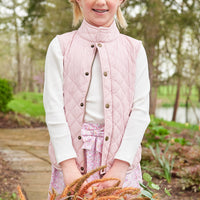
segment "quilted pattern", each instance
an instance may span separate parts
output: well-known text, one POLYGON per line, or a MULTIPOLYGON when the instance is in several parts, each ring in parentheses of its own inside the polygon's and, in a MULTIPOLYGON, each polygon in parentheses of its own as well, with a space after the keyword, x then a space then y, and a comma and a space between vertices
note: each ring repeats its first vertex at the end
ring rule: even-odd
MULTIPOLYGON (((136 63, 135 62, 137 54, 141 45, 141 42, 127 36, 120 34, 114 22, 110 28, 100 27, 96 28, 83 21, 81 27, 76 31, 58 36, 64 56, 64 70, 63 74, 64 78, 63 91, 66 118, 71 132, 73 145, 78 156, 77 163, 83 173, 85 167, 83 151, 81 147, 83 143, 80 137, 85 111, 85 101, 90 83, 92 62, 97 50, 99 53, 102 72, 103 90, 105 109, 104 107, 105 127, 104 142, 103 146, 102 165, 111 166, 115 155, 120 145, 129 116, 131 111, 134 92, 134 84, 136 63), (85 76, 85 72, 89 72, 89 76, 85 76), (107 76, 104 76, 104 72, 107 72, 107 76), (107 103, 110 107, 106 106, 107 103)), ((141 149, 137 152, 141 154, 141 149)))

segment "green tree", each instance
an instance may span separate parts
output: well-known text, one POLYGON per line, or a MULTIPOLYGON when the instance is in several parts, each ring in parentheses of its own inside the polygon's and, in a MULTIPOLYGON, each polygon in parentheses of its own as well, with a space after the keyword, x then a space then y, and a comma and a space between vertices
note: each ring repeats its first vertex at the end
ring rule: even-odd
POLYGON ((1 32, 6 32, 8 33, 9 31, 13 33, 13 38, 15 42, 15 58, 16 62, 17 82, 17 91, 21 91, 22 87, 22 73, 21 60, 20 52, 21 50, 20 45, 20 41, 21 21, 22 17, 21 14, 17 11, 23 11, 25 6, 26 0, 21 1, 15 0, 10 0, 8 1, 2 0, 0 5, 1 9, 1 19, 2 24, 1 28, 1 32))
POLYGON ((157 94, 158 87, 163 84, 168 83, 173 79, 176 83, 177 88, 174 106, 174 117, 178 108, 180 93, 180 88, 182 84, 183 76, 183 70, 185 67, 187 62, 185 56, 187 43, 186 40, 189 35, 185 33, 190 29, 194 29, 193 25, 199 30, 199 0, 194 0, 190 1, 184 0, 180 1, 172 0, 128 0, 126 7, 128 10, 127 14, 129 23, 128 34, 142 40, 146 49, 148 60, 151 85, 150 100, 150 113, 155 114, 157 94), (166 78, 167 74, 165 69, 171 71, 166 78), (175 72, 171 74, 173 70, 175 72))
POLYGON ((157 90, 159 83, 158 76, 160 72, 158 67, 159 65, 159 61, 160 47, 159 43, 162 38, 164 34, 165 27, 166 25, 164 19, 168 13, 164 4, 163 0, 142 0, 144 1, 136 0, 129 0, 128 3, 129 10, 129 15, 128 19, 129 23, 128 34, 134 37, 141 39, 144 43, 145 48, 147 53, 149 69, 149 73, 151 86, 150 99, 150 113, 155 114, 157 95, 157 90), (133 16, 130 14, 133 13, 133 16))
MULTIPOLYGON (((174 18, 175 22, 173 26, 176 31, 178 35, 177 36, 178 36, 174 41, 172 45, 176 52, 175 51, 176 58, 173 62, 176 68, 176 70, 175 75, 177 79, 176 86, 176 94, 173 113, 172 120, 175 121, 179 104, 180 94, 180 90, 183 83, 184 71, 185 66, 186 68, 187 61, 187 57, 185 57, 185 54, 189 48, 188 44, 185 41, 188 36, 191 37, 191 35, 187 34, 188 30, 192 29, 195 19, 196 21, 196 16, 194 12, 194 9, 196 0, 190 1, 190 3, 184 0, 184 1, 179 4, 177 2, 177 9, 176 18, 174 18)), ((176 36, 176 34, 172 34, 174 35, 176 36)), ((190 75, 190 79, 192 78, 190 75)))
MULTIPOLYGON (((30 68, 29 87, 29 91, 33 90, 33 79, 36 75, 40 80, 43 78, 44 64, 44 60, 47 49, 50 42, 56 35, 73 30, 72 25, 72 15, 71 6, 68 0, 59 0, 55 1, 51 0, 29 0, 27 11, 28 15, 24 18, 23 23, 25 34, 28 36, 29 40, 28 40, 30 52, 30 68)), ((42 83, 39 83, 39 91, 41 91, 43 87, 42 83)))

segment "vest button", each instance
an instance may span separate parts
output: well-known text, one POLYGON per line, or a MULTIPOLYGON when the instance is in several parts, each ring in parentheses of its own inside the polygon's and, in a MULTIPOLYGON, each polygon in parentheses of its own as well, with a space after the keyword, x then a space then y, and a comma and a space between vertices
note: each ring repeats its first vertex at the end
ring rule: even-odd
POLYGON ((94 48, 94 45, 92 43, 91 48, 94 48))
POLYGON ((78 139, 81 140, 81 136, 78 136, 78 139))
POLYGON ((102 44, 100 43, 97 44, 99 45, 97 46, 102 47, 102 44))
POLYGON ((83 107, 84 105, 84 103, 80 103, 80 106, 83 107))
POLYGON ((106 104, 105 107, 108 108, 111 106, 108 104, 106 104))
POLYGON ((105 141, 108 141, 109 139, 109 137, 107 135, 105 138, 105 141))
POLYGON ((79 168, 82 170, 80 171, 84 171, 84 167, 79 168))
POLYGON ((85 72, 85 75, 88 76, 89 74, 89 72, 85 72))
POLYGON ((104 76, 107 77, 107 72, 104 72, 104 76))

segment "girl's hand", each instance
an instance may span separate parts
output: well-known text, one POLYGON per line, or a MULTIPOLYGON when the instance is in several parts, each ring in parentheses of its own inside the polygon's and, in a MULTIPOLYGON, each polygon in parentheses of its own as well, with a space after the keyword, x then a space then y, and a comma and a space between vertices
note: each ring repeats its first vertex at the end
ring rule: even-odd
MULTIPOLYGON (((117 178, 121 180, 121 182, 119 186, 122 187, 125 180, 126 175, 129 165, 130 164, 124 161, 115 159, 113 164, 109 171, 105 174, 103 178, 117 178)), ((100 183, 99 185, 99 189, 101 189, 113 186, 116 182, 116 181, 112 180, 114 181, 110 180, 112 181, 107 181, 103 183, 100 183)))
POLYGON ((82 175, 78 169, 75 161, 75 158, 71 158, 73 159, 66 160, 60 163, 60 164, 62 168, 64 179, 64 181, 65 185, 69 185, 74 181, 79 178, 83 176, 82 175))

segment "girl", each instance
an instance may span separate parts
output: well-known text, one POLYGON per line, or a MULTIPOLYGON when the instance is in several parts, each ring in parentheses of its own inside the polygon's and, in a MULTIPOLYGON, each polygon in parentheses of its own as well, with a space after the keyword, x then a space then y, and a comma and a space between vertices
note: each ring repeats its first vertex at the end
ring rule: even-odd
MULTIPOLYGON (((79 29, 75 31, 56 36, 50 44, 47 52, 45 68, 44 101, 44 105, 46 113, 46 120, 50 136, 49 152, 52 165, 52 173, 50 185, 50 189, 55 188, 58 193, 61 193, 65 186, 69 184, 87 172, 99 166, 106 165, 107 168, 92 176, 89 180, 105 177, 115 177, 121 179, 121 186, 126 186, 139 187, 139 182, 142 182, 140 165, 141 153, 141 142, 146 128, 149 123, 149 82, 147 61, 145 51, 140 41, 134 39, 119 33, 114 18, 117 13, 117 23, 125 28, 127 25, 121 11, 120 7, 124 0, 71 0, 74 11, 74 19, 73 24, 76 25, 83 16, 83 21, 79 29)), ((109 183, 102 183, 99 187, 103 188, 109 186, 109 183)))

